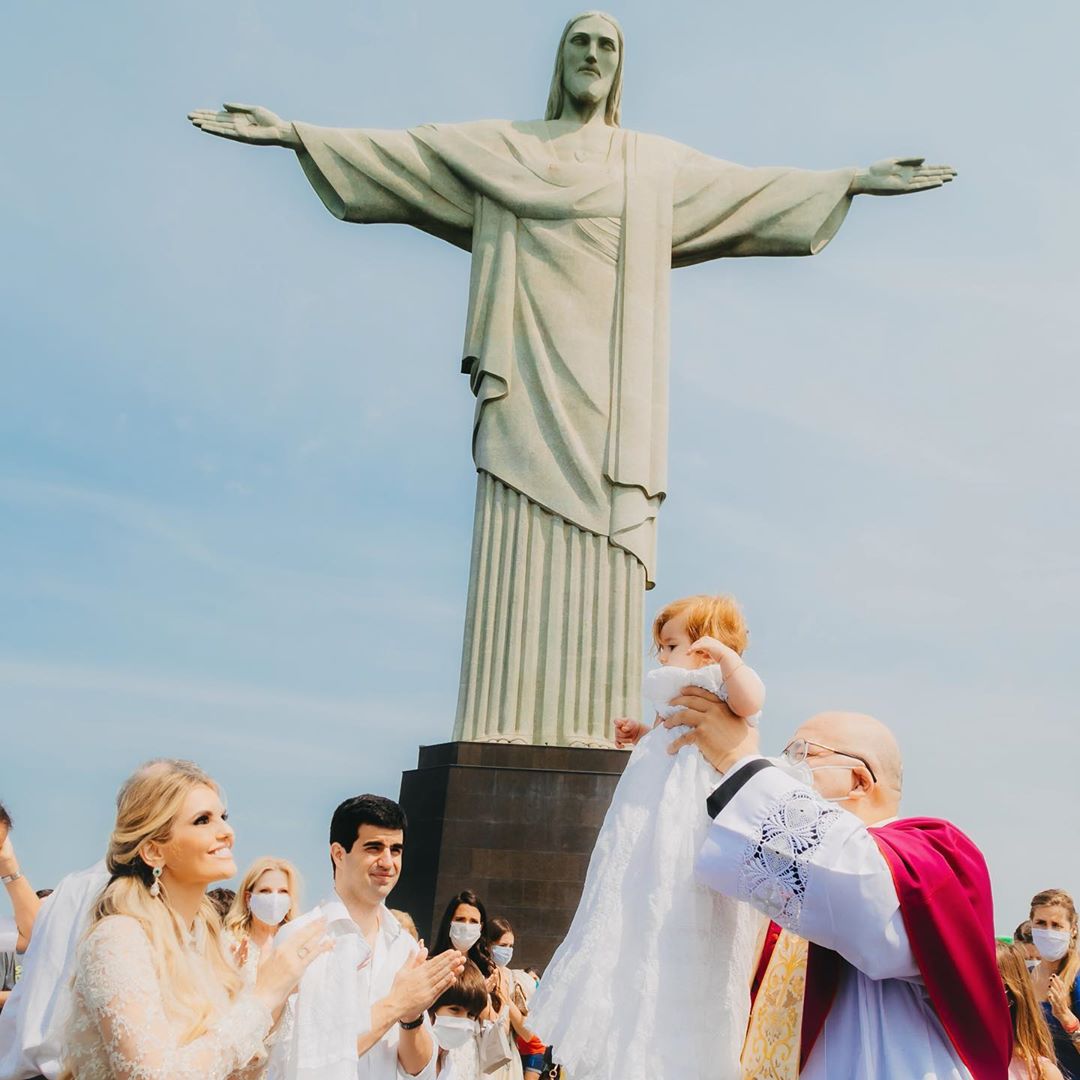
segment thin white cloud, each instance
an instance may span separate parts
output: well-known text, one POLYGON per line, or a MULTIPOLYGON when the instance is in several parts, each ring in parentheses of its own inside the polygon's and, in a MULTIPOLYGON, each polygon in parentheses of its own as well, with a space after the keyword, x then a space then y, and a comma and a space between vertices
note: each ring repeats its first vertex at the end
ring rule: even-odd
POLYGON ((231 682, 183 679, 120 669, 15 659, 0 659, 0 685, 28 687, 66 692, 88 692, 173 701, 227 708, 307 715, 313 718, 340 721, 354 721, 368 703, 355 700, 306 695, 231 682))
POLYGON ((149 501, 85 486, 13 475, 0 476, 0 500, 41 507, 55 511, 69 511, 103 518, 128 531, 162 541, 189 561, 211 567, 220 568, 218 556, 176 511, 149 501))

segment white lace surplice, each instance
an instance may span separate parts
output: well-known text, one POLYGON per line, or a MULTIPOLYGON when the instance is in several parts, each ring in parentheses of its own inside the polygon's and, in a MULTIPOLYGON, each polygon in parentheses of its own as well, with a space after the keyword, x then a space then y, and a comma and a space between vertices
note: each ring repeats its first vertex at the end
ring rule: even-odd
MULTIPOLYGON (((148 938, 137 920, 124 916, 112 916, 101 921, 80 947, 73 990, 72 1013, 68 1028, 66 1064, 79 1080, 248 1080, 261 1074, 265 1064, 264 1044, 273 1020, 268 1008, 246 991, 231 1002, 215 983, 212 971, 206 967, 206 994, 217 1007, 208 1032, 182 1046, 183 1026, 170 1021, 163 1001, 169 990, 159 983, 148 938)), ((192 950, 191 964, 205 966, 205 960, 192 950)))
POLYGON ((532 1001, 528 1023, 575 1080, 722 1080, 739 1076, 738 1062, 749 1013, 749 986, 757 938, 763 919, 748 906, 719 895, 694 880, 694 862, 709 823, 705 801, 723 778, 690 746, 673 757, 666 750, 683 730, 658 727, 637 745, 619 782, 593 852, 580 905, 567 936, 549 966, 532 1001))
MULTIPOLYGON (((853 814, 831 804, 782 768, 768 767, 739 786, 708 827, 696 870, 701 880, 725 895, 745 900, 792 933, 839 953, 847 962, 826 1022, 799 1076, 804 1080, 873 1076, 877 1080, 971 1080, 971 1076, 948 1037, 928 995, 910 944, 891 871, 867 826, 853 814)), ((735 764, 726 776, 733 780, 752 757, 735 764)))

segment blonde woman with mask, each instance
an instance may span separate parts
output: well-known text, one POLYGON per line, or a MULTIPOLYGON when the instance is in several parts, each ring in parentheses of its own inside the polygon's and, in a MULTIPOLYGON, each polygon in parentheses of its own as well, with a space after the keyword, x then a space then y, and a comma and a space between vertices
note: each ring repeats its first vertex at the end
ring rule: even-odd
POLYGON ((234 876, 233 835, 217 784, 195 765, 179 761, 158 761, 146 767, 129 780, 122 793, 106 857, 111 878, 94 907, 76 959, 63 1079, 71 1080, 249 1080, 264 1071, 266 1039, 285 1002, 309 963, 332 947, 322 924, 313 924, 261 963, 254 986, 248 989, 226 955, 218 916, 205 892, 208 884, 234 876))
POLYGON ((1080 1080, 1080 948, 1078 944, 1078 918, 1076 906, 1070 894, 1060 888, 1038 892, 1032 899, 1029 913, 1033 943, 1041 959, 1032 973, 1035 994, 1041 1004, 1052 1038, 1058 1066, 1066 1080, 1080 1080))
POLYGON ((226 941, 247 985, 253 985, 261 958, 272 950, 274 938, 280 928, 299 914, 299 876, 292 864, 285 860, 272 857, 261 857, 246 872, 224 921, 226 941))

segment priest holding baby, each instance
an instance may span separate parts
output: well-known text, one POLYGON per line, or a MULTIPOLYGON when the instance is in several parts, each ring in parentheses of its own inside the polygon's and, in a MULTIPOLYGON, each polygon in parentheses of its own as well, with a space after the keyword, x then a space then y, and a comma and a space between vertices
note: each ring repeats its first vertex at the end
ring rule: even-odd
POLYGON ((771 919, 753 985, 754 1005, 742 1059, 744 1078, 795 1078, 877 1077, 881 1080, 1006 1080, 1011 1053, 1011 1028, 1008 1006, 996 966, 990 882, 985 861, 973 842, 952 824, 935 818, 898 818, 902 778, 901 756, 894 735, 876 719, 855 713, 824 713, 803 723, 784 752, 785 768, 759 754, 757 730, 708 692, 690 686, 674 703, 684 708, 664 723, 691 728, 670 749, 693 743, 724 778, 704 807, 712 821, 696 867, 699 879, 717 892, 750 904, 771 919))

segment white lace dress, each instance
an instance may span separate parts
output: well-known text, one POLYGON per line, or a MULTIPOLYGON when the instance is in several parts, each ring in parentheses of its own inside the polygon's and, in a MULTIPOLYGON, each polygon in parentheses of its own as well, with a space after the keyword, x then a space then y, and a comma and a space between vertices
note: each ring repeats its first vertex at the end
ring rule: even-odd
MULTIPOLYGON (((723 778, 690 746, 671 757, 666 749, 686 729, 657 728, 649 732, 634 750, 617 787, 591 857, 583 894, 569 932, 546 971, 530 1004, 529 1024, 574 1080, 724 1080, 739 1077, 739 1059, 749 1014, 749 986, 762 917, 748 906, 729 899, 696 882, 693 868, 709 824, 705 802, 723 778)), ((673 677, 682 685, 703 685, 700 673, 687 671, 673 677)))
POLYGON ((207 1033, 181 1045, 183 1026, 170 1019, 165 1003, 169 990, 160 983, 154 964, 150 942, 140 924, 133 917, 113 916, 100 921, 80 947, 73 987, 72 1013, 67 1028, 65 1065, 78 1080, 248 1080, 261 1074, 265 1066, 265 1042, 273 1021, 269 1009, 246 991, 231 1002, 215 982, 212 971, 194 943, 188 957, 195 970, 205 969, 206 994, 218 1009, 207 1033))

